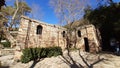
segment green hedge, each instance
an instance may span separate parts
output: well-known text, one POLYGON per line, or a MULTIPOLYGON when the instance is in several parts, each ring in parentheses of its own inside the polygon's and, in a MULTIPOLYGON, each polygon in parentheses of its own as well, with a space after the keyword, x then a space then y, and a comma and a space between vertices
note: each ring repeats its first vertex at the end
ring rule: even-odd
POLYGON ((1 42, 1 44, 5 47, 10 47, 11 45, 11 44, 7 39, 6 42, 1 42))
POLYGON ((59 47, 50 47, 48 48, 27 48, 23 50, 23 54, 21 58, 21 62, 24 63, 26 63, 32 60, 35 60, 43 58, 55 56, 62 55, 62 49, 59 47))

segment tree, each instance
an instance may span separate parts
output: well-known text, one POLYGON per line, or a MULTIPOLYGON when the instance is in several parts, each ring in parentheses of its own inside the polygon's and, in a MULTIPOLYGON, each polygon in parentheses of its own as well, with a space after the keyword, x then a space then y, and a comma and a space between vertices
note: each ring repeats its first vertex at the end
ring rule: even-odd
POLYGON ((6 25, 7 20, 4 15, 5 14, 1 13, 1 7, 5 5, 6 5, 5 2, 5 0, 0 0, 0 30, 2 28, 5 23, 6 25))
POLYGON ((104 4, 111 4, 111 5, 115 3, 115 0, 97 0, 101 6, 101 4, 104 5, 104 4), (103 3, 103 4, 102 3, 103 3))
MULTIPOLYGON (((0 13, 0 41, 0 43, 3 37, 3 28, 4 26, 7 22, 7 20, 5 16, 3 15, 5 14, 0 13)), ((5 5, 6 5, 5 2, 5 0, 0 0, 0 11, 1 13, 1 7, 5 5)))
MULTIPOLYGON (((15 41, 13 37, 12 37, 8 31, 6 31, 6 26, 13 28, 11 27, 16 26, 14 27, 19 26, 20 22, 20 16, 22 15, 26 15, 31 12, 31 8, 24 2, 16 0, 15 5, 13 6, 2 7, 0 13, 1 13, 0 16, 1 14, 0 19, 0 27, 1 25, 0 30, 0 34, 3 35, 4 35, 4 37, 10 41, 12 45, 12 42, 14 46, 15 44, 14 43, 15 41)), ((2 37, 1 35, 0 39, 0 41, 2 37)))
POLYGON ((20 24, 19 19, 20 21, 20 16, 23 15, 27 15, 31 12, 31 8, 26 4, 26 2, 16 0, 15 5, 15 11, 12 17, 11 27, 13 27, 13 25, 16 26, 20 24))
POLYGON ((120 25, 120 12, 119 14, 120 8, 120 4, 118 3, 113 3, 115 4, 106 5, 102 5, 97 8, 93 10, 92 9, 89 11, 90 12, 85 14, 85 18, 87 18, 90 22, 91 23, 95 25, 97 27, 98 27, 101 33, 102 39, 103 45, 102 43, 103 47, 103 50, 107 50, 106 49, 110 50, 110 44, 109 43, 110 39, 114 37, 115 38, 118 40, 120 40, 120 35, 119 37, 120 31, 120 27, 119 29, 120 25))
POLYGON ((50 0, 50 5, 53 7, 57 17, 59 18, 60 23, 65 25, 65 24, 69 25, 67 29, 67 33, 68 33, 66 40, 67 39, 68 44, 67 45, 68 48, 71 40, 71 37, 69 37, 68 36, 71 36, 72 31, 71 33, 71 27, 74 22, 80 19, 83 13, 84 13, 83 10, 85 7, 87 3, 87 0, 50 0))
POLYGON ((84 9, 87 2, 84 1, 86 0, 51 0, 50 3, 52 7, 53 7, 56 14, 60 21, 60 23, 69 24, 72 22, 73 22, 80 19, 81 15, 82 13, 83 15, 83 9, 84 9))
POLYGON ((9 27, 13 28, 12 27, 14 26, 15 27, 19 26, 20 22, 20 16, 23 15, 27 15, 31 12, 31 8, 26 4, 27 3, 22 1, 16 0, 14 6, 10 6, 2 7, 0 12, 1 12, 2 15, 8 19, 8 23, 7 23, 9 27))
POLYGON ((5 0, 0 0, 0 10, 2 6, 6 5, 5 2, 5 0))
POLYGON ((27 15, 31 12, 31 8, 24 2, 23 2, 16 0, 15 4, 13 5, 15 6, 10 6, 2 7, 0 12, 1 12, 2 15, 8 19, 8 23, 7 23, 9 27, 13 28, 11 27, 15 26, 13 27, 19 26, 20 22, 19 23, 20 19, 20 16, 23 15, 27 15))

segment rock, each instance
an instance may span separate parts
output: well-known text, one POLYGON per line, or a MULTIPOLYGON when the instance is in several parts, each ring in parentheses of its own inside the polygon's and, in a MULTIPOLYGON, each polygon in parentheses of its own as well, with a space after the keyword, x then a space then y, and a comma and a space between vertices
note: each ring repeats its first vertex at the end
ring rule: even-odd
POLYGON ((15 49, 15 50, 20 51, 21 50, 20 46, 16 46, 15 49))
POLYGON ((9 66, 13 64, 14 63, 13 56, 13 55, 9 55, 5 56, 1 56, 0 58, 1 64, 3 66, 9 66))
POLYGON ((15 50, 17 51, 15 51, 14 60, 17 61, 21 60, 21 56, 24 54, 20 51, 15 50))

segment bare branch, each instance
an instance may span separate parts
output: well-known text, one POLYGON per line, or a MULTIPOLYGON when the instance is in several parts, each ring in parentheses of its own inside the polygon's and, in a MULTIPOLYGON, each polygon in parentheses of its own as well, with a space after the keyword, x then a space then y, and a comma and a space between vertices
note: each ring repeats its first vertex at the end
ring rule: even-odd
POLYGON ((50 5, 53 7, 57 17, 59 18, 60 22, 66 24, 64 23, 68 24, 75 21, 80 19, 81 15, 84 13, 83 10, 86 6, 87 2, 87 0, 50 0, 50 5))
POLYGON ((43 13, 40 6, 37 4, 33 3, 32 6, 32 18, 39 20, 41 20, 43 16, 43 13))

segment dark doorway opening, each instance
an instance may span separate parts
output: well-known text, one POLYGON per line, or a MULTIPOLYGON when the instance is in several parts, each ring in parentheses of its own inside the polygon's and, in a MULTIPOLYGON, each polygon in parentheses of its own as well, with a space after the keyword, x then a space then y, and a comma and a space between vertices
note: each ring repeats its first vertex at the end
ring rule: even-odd
POLYGON ((89 45, 88 38, 85 37, 84 39, 85 47, 85 51, 88 52, 90 51, 89 45))
POLYGON ((65 37, 65 33, 66 34, 64 30, 62 34, 63 36, 64 37, 65 37))
POLYGON ((78 37, 81 37, 81 32, 82 31, 78 30, 78 37))

